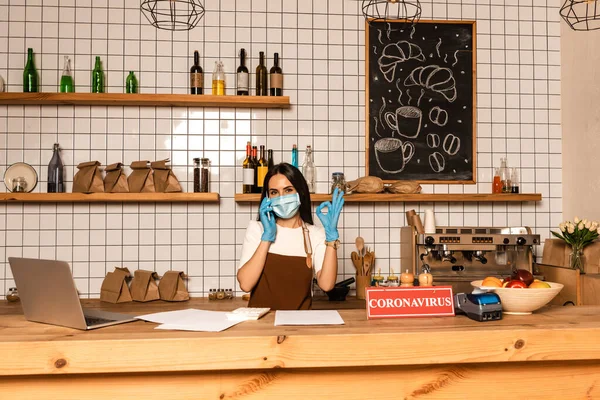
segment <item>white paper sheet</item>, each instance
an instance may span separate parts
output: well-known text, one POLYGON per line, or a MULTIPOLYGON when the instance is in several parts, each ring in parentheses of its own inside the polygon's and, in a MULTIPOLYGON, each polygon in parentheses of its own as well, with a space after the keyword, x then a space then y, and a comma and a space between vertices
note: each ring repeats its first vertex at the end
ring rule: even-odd
POLYGON ((335 310, 310 310, 288 311, 277 310, 275 317, 275 326, 290 325, 342 325, 344 322, 339 313, 335 310))
POLYGON ((218 332, 229 328, 243 321, 229 321, 226 312, 221 312, 193 309, 182 310, 149 314, 135 317, 134 318, 161 324, 155 329, 170 330, 182 330, 195 331, 218 332))

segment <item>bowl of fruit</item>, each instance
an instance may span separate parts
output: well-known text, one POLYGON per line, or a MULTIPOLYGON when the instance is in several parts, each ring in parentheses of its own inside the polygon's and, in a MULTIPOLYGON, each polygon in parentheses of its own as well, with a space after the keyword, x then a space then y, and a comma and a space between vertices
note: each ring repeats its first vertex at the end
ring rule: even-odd
POLYGON ((501 279, 491 276, 487 277, 483 280, 471 281, 471 285, 479 289, 491 291, 495 293, 500 297, 504 314, 527 315, 541 308, 550 302, 563 288, 563 284, 537 280, 529 271, 520 269, 513 271, 512 276, 501 279))

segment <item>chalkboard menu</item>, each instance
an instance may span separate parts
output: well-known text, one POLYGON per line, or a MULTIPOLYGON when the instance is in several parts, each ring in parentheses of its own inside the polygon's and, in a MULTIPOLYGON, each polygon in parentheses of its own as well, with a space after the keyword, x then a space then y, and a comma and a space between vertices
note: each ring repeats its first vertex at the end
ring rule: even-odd
POLYGON ((475 41, 475 21, 420 21, 414 25, 401 21, 368 21, 367 26, 367 56, 366 60, 367 108, 367 175, 379 177, 386 181, 399 180, 413 180, 432 183, 474 183, 476 165, 475 136, 475 84, 476 80, 475 41))

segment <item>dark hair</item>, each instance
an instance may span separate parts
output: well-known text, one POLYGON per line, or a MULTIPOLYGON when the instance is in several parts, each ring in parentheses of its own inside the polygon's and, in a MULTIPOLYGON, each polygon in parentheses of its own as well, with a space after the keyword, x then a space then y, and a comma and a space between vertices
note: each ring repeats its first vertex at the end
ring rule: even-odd
MULTIPOLYGON (((264 180, 263 189, 260 200, 261 204, 265 197, 268 197, 270 179, 275 175, 280 174, 284 175, 290 182, 298 193, 300 200, 300 206, 299 211, 301 219, 306 223, 313 225, 313 221, 311 209, 311 201, 308 186, 306 181, 299 169, 287 163, 280 163, 273 166, 266 174, 264 180)), ((259 215, 257 220, 261 220, 259 215)))

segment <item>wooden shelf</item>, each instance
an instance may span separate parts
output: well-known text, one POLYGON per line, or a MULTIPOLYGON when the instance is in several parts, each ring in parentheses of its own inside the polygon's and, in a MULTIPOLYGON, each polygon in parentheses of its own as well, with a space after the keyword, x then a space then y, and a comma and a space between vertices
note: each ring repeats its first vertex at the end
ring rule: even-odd
POLYGON ((84 193, 2 193, 0 196, 0 202, 9 203, 163 203, 186 202, 219 202, 219 193, 92 193, 88 194, 84 193))
MULTIPOLYGON (((524 202, 533 201, 535 202, 543 200, 541 194, 396 194, 383 193, 379 194, 352 194, 344 196, 345 202, 524 202)), ((235 202, 259 202, 260 198, 260 194, 235 194, 235 202)), ((311 195, 311 202, 319 202, 331 200, 331 195, 325 194, 315 194, 311 195)))
POLYGON ((99 106, 138 106, 211 107, 250 108, 290 108, 289 96, 223 96, 176 94, 129 94, 107 93, 0 93, 0 104, 5 105, 76 105, 99 106))

